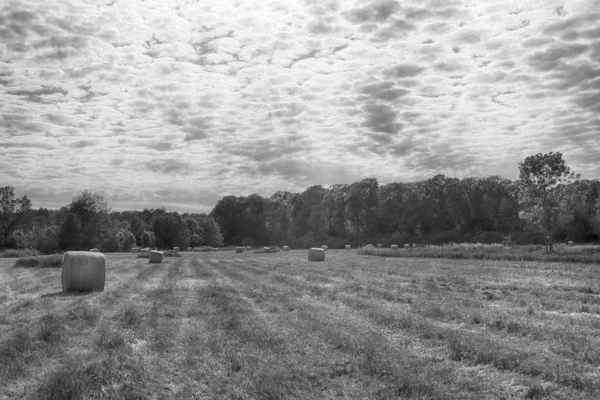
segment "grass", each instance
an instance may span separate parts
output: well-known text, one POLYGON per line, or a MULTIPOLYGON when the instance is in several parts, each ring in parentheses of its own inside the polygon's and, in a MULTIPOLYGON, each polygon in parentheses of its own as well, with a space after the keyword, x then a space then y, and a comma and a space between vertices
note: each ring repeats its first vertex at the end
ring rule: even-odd
POLYGON ((57 254, 55 255, 29 256, 17 259, 14 265, 15 267, 30 268, 61 268, 62 264, 63 255, 57 254))
POLYGON ((555 245, 552 253, 547 254, 544 246, 538 245, 516 246, 505 246, 497 244, 490 245, 480 244, 453 244, 449 245, 393 249, 389 248, 364 248, 358 250, 358 254, 388 257, 421 258, 438 258, 461 259, 489 260, 563 262, 600 264, 600 245, 581 245, 575 246, 555 245))
POLYGON ((108 254, 106 291, 79 296, 60 296, 60 269, 11 268, 11 261, 0 262, 0 398, 42 399, 92 398, 329 399, 524 399, 596 399, 600 395, 600 272, 594 264, 460 259, 389 258, 364 256, 352 251, 329 250, 325 263, 306 262, 306 250, 274 254, 237 254, 233 252, 190 253, 152 265, 135 258, 135 254, 108 254))

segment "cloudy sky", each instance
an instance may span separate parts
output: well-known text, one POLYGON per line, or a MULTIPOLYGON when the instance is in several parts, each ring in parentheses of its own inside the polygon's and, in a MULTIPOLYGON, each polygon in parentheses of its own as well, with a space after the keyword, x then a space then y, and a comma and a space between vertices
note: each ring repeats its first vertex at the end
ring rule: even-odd
POLYGON ((100 193, 114 210, 164 206, 174 211, 208 211, 225 195, 271 194, 278 190, 302 191, 313 184, 347 183, 374 176, 381 183, 427 179, 439 173, 456 177, 499 175, 513 180, 518 176, 517 164, 530 154, 561 151, 568 165, 588 179, 600 176, 600 0, 516 0, 386 0, 366 1, 344 0, 0 0, 0 186, 13 185, 19 195, 27 194, 35 207, 60 208, 85 188, 100 193))

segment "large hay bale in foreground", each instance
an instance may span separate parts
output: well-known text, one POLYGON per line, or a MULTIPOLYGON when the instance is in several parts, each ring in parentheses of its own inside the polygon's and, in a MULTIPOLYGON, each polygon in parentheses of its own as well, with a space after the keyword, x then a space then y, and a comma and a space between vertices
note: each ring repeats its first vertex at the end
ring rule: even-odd
POLYGON ((284 246, 281 248, 283 249, 281 250, 286 252, 290 250, 289 246, 284 246))
POLYGON ((351 245, 345 245, 345 249, 347 250, 351 249, 351 245))
POLYGON ((180 248, 179 247, 175 247, 174 246, 173 251, 178 252, 180 252, 180 248))
POLYGON ((308 254, 308 261, 325 261, 325 250, 321 248, 310 248, 308 254))
POLYGON ((90 252, 99 252, 99 249, 97 248, 93 248, 88 251, 90 252))
POLYGON ((392 247, 390 248, 394 249, 398 249, 398 245, 396 244, 390 246, 392 247))
POLYGON ((322 245, 321 248, 325 251, 329 250, 328 249, 328 246, 326 245, 322 245))
POLYGON ((239 246, 235 248, 236 253, 241 253, 245 252, 245 247, 239 247, 239 246))
POLYGON ((151 250, 149 249, 151 248, 142 248, 138 253, 138 258, 149 258, 151 250))
POLYGON ((103 291, 105 286, 106 260, 104 254, 98 252, 70 251, 64 254, 62 262, 62 266, 61 279, 63 292, 67 292, 71 290, 80 291, 103 291))
POLYGON ((157 251, 153 250, 150 252, 149 259, 149 263, 162 263, 164 255, 165 254, 161 251, 157 251))

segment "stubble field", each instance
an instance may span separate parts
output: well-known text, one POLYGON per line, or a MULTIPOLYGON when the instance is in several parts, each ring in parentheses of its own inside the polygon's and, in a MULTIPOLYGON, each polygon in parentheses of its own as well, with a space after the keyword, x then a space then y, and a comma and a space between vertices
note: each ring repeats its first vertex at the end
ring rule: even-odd
POLYGON ((392 259, 357 255, 354 251, 330 250, 324 263, 307 261, 307 251, 271 254, 236 254, 232 252, 184 253, 183 258, 167 258, 163 264, 151 264, 130 254, 107 254, 107 279, 105 292, 65 296, 61 295, 60 269, 14 268, 15 259, 0 260, 0 398, 55 399, 67 398, 276 399, 520 399, 524 398, 591 399, 600 398, 600 272, 598 266, 565 263, 396 258, 392 259))

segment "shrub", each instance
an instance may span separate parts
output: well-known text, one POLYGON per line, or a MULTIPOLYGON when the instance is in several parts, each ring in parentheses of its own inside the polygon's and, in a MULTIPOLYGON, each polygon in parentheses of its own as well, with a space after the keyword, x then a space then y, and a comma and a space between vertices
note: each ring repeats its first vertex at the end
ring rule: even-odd
POLYGON ((40 254, 41 253, 37 250, 33 249, 7 249, 1 252, 0 253, 0 258, 16 258, 32 256, 36 256, 40 254))
POLYGON ((61 268, 62 264, 63 255, 59 254, 54 255, 34 256, 19 258, 16 262, 14 267, 35 268, 33 267, 46 268, 61 268))

